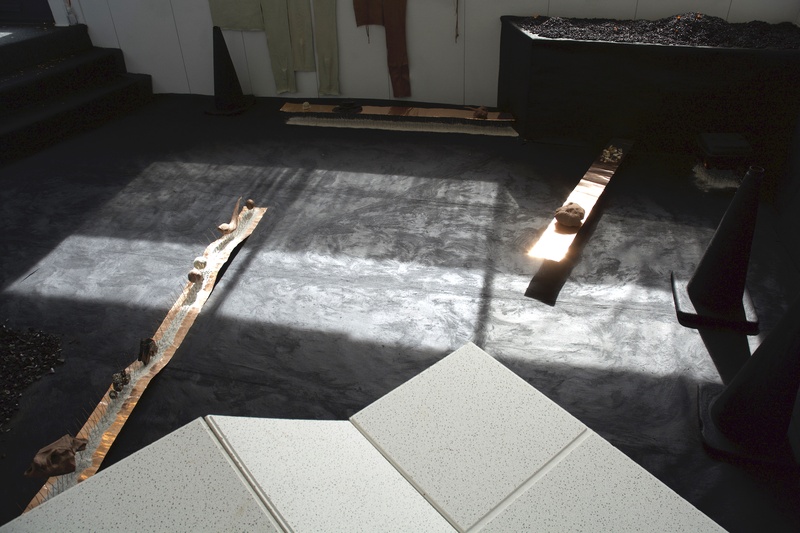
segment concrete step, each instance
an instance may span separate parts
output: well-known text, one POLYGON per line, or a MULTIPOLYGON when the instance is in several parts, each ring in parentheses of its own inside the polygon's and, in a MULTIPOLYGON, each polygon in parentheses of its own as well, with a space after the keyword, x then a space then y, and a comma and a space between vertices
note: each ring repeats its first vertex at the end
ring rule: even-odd
POLYGON ((0 77, 5 75, 54 59, 90 49, 92 45, 86 25, 77 25, 65 27, 28 27, 6 26, 0 25, 0 33, 5 34, 0 41, 0 77))
POLYGON ((97 125, 105 121, 123 114, 149 101, 152 96, 151 76, 142 74, 117 74, 102 85, 88 88, 78 92, 67 94, 57 99, 42 102, 6 116, 0 124, 0 163, 29 154, 61 139, 97 125))
POLYGON ((125 65, 121 51, 116 49, 90 48, 70 55, 45 61, 34 66, 8 74, 0 79, 0 116, 7 115, 44 101, 57 98, 63 95, 89 87, 106 84, 109 78, 125 72, 125 65))

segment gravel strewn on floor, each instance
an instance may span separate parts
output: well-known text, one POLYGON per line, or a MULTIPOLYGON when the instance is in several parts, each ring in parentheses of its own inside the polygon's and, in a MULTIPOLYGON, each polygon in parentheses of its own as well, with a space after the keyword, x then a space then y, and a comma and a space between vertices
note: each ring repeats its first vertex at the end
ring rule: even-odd
POLYGON ((56 365, 65 362, 61 357, 61 341, 60 337, 32 329, 22 330, 11 329, 3 323, 0 327, 0 432, 8 431, 8 426, 19 407, 19 400, 25 388, 46 374, 54 372, 56 365))
POLYGON ((561 38, 618 42, 740 48, 800 49, 800 27, 788 22, 774 24, 758 21, 743 23, 729 23, 720 18, 693 12, 689 12, 653 21, 645 20, 585 19, 550 17, 533 17, 522 20, 519 24, 522 29, 546 38, 561 38))

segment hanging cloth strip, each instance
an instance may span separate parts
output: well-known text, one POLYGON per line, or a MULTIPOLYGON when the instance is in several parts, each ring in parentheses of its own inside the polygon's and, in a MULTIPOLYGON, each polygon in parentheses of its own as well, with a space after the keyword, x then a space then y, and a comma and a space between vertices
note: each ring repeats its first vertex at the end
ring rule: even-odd
POLYGON ((353 0, 357 26, 384 25, 386 32, 387 60, 394 96, 398 98, 411 96, 408 55, 407 54, 406 29, 406 0, 353 0))
POLYGON ((287 0, 289 29, 293 56, 294 71, 315 71, 314 49, 312 45, 312 15, 309 0, 287 0))
POLYGON ((314 22, 314 37, 318 63, 317 67, 319 88, 319 94, 324 95, 340 95, 339 87, 338 42, 336 10, 336 0, 313 0, 314 22))

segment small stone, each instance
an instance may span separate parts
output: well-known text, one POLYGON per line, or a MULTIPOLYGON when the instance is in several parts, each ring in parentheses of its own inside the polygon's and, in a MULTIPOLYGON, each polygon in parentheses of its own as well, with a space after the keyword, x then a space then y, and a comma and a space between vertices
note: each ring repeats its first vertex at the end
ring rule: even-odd
POLYGON ((188 280, 193 283, 197 283, 202 282, 203 278, 203 272, 197 269, 194 269, 189 272, 188 276, 188 280))
POLYGON ((49 371, 49 374, 54 374, 55 372, 55 370, 52 366, 49 371))
POLYGON ((255 203, 253 199, 247 199, 245 205, 248 210, 252 209, 255 207, 255 203))
POLYGON ((557 209, 555 213, 555 218, 557 222, 565 226, 572 227, 579 227, 582 225, 582 221, 585 216, 585 211, 581 206, 573 202, 571 202, 557 209))
POLYGON ((207 264, 207 259, 203 256, 199 256, 194 259, 193 264, 194 268, 200 270, 202 270, 206 268, 207 264))

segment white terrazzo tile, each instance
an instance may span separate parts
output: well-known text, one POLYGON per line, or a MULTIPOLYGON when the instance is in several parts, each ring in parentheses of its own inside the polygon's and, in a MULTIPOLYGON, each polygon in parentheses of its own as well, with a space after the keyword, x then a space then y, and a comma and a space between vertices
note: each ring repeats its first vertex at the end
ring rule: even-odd
POLYGON ((236 468, 204 421, 198 419, 59 495, 2 527, 0 531, 8 532, 121 531, 174 532, 221 531, 276 532, 280 531, 265 507, 236 468))
POLYGON ((422 493, 461 530, 467 530, 499 504, 586 429, 584 425, 476 346, 470 343, 353 416, 351 420, 422 493))
POLYGON ((590 433, 587 439, 537 481, 484 527, 478 530, 486 532, 533 531, 557 531, 561 533, 576 531, 611 532, 619 533, 640 531, 680 533, 719 532, 723 529, 598 435, 590 433))
POLYGON ((323 532, 454 531, 448 523, 392 466, 353 425, 346 421, 281 420, 209 416, 209 421, 290 528, 299 532, 323 532))

